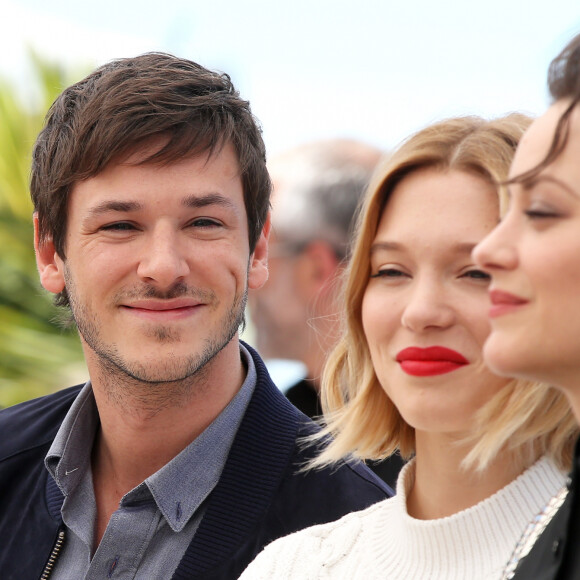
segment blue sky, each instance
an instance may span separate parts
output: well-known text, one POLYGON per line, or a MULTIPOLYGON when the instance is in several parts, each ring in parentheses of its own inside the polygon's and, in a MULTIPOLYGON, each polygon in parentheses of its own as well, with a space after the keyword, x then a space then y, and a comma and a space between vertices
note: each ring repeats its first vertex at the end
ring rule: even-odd
POLYGON ((262 123, 267 146, 271 154, 309 140, 340 136, 359 138, 388 149, 425 124, 447 116, 472 113, 490 117, 516 110, 539 115, 547 104, 545 81, 548 63, 572 35, 580 31, 580 3, 576 0, 525 1, 489 0, 484 4, 458 0, 350 0, 296 0, 284 3, 273 0, 212 0, 165 0, 161 2, 126 0, 87 2, 60 0, 0 0, 0 49, 2 53, 0 75, 15 79, 26 93, 29 88, 25 47, 31 45, 48 58, 59 60, 72 68, 91 67, 116 57, 130 56, 150 50, 165 50, 197 61, 208 67, 228 72, 262 123))

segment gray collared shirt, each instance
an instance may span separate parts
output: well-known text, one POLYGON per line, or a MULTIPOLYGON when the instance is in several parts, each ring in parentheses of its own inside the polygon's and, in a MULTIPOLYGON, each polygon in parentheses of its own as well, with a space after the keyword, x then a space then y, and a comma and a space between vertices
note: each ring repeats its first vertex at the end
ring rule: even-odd
POLYGON ((54 580, 67 580, 71 578, 127 580, 138 579, 167 578, 171 577, 193 537, 204 513, 204 501, 218 482, 236 433, 256 385, 256 370, 252 359, 247 350, 240 344, 241 355, 247 366, 247 376, 240 390, 216 419, 187 447, 166 465, 124 496, 117 510, 112 516, 98 548, 91 559, 96 510, 91 468, 91 452, 99 421, 98 413, 90 383, 85 385, 69 410, 45 459, 46 467, 65 496, 61 512, 67 531, 67 539, 51 576, 54 580))

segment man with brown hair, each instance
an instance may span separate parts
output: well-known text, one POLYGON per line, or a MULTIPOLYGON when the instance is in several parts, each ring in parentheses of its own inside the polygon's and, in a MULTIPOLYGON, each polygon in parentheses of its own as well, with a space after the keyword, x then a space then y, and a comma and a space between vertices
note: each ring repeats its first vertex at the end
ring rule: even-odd
POLYGON ((154 53, 111 62, 64 91, 52 106, 33 152, 31 192, 35 208, 35 247, 41 284, 56 296, 57 304, 69 307, 82 342, 90 378, 87 383, 0 412, 0 462, 0 567, 2 578, 236 578, 265 543, 302 527, 333 519, 384 498, 390 492, 361 465, 345 462, 336 470, 303 472, 299 470, 314 451, 296 443, 314 429, 275 389, 258 354, 238 339, 248 288, 258 289, 266 280, 270 185, 261 133, 247 103, 240 98, 227 75, 216 74, 192 62, 164 54, 154 53))

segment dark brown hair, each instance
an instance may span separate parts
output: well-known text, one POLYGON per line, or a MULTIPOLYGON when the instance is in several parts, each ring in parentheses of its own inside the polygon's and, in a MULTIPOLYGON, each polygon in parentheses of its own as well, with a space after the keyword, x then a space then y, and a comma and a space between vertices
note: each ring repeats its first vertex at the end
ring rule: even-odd
POLYGON ((548 151, 543 160, 534 167, 527 171, 510 179, 507 183, 522 183, 534 178, 557 158, 564 149, 568 140, 570 128, 570 117, 573 111, 580 101, 580 33, 574 37, 552 61, 548 71, 548 88, 553 101, 564 99, 570 99, 570 103, 558 120, 553 138, 548 151))
POLYGON ((166 144, 141 162, 148 163, 169 164, 187 156, 216 153, 228 142, 232 143, 238 156, 248 223, 250 253, 254 250, 268 213, 271 185, 266 166, 266 154, 259 124, 252 114, 248 102, 241 99, 227 74, 213 72, 191 61, 163 53, 148 53, 137 57, 115 60, 97 69, 81 81, 67 88, 55 101, 48 112, 45 125, 34 145, 31 178, 31 195, 39 220, 39 241, 52 240, 60 257, 64 259, 69 194, 75 183, 96 176, 111 163, 122 161, 138 148, 159 137, 166 138, 166 144))

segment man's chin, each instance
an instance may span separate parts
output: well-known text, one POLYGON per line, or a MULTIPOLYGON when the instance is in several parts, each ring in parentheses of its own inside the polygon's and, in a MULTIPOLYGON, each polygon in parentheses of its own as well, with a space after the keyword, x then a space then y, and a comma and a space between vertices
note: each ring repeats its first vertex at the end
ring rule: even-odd
POLYGON ((193 360, 189 358, 185 360, 179 360, 172 357, 168 362, 156 361, 156 363, 148 365, 141 362, 133 364, 130 363, 122 365, 120 369, 123 373, 134 380, 145 383, 168 383, 184 381, 194 376, 196 376, 207 362, 205 360, 201 365, 199 360, 193 360))
POLYGON ((132 356, 126 354, 122 356, 120 353, 97 353, 98 364, 105 373, 110 376, 116 376, 119 381, 131 381, 139 383, 169 383, 183 381, 195 375, 199 372, 203 357, 194 357, 190 356, 176 357, 175 353, 165 354, 162 348, 152 348, 148 356, 144 349, 132 356))

